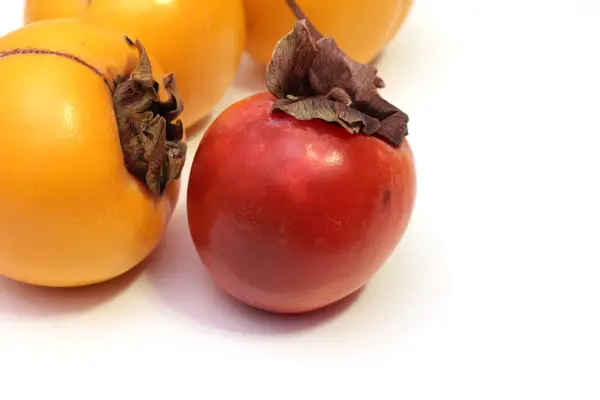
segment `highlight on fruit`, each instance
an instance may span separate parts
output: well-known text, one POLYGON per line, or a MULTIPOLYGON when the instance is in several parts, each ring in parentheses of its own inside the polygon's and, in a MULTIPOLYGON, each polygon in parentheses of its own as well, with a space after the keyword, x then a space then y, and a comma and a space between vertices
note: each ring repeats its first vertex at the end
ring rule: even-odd
POLYGON ((250 96, 231 105, 209 126, 193 158, 187 192, 188 224, 193 241, 202 263, 218 286, 235 298, 253 307, 272 312, 290 314, 307 312, 328 306, 358 291, 376 274, 397 247, 409 223, 414 206, 416 191, 416 175, 413 154, 407 140, 409 116, 378 94, 384 84, 375 67, 357 62, 344 53, 333 38, 323 36, 294 1, 288 0, 287 5, 297 18, 292 31, 278 41, 267 67, 266 84, 268 91, 250 96))
POLYGON ((397 248, 410 222, 416 198, 416 167, 408 136, 409 115, 383 97, 384 80, 369 61, 380 53, 408 13, 413 0, 333 0, 324 5, 314 0, 262 0, 169 0, 59 1, 27 0, 24 26, 0 38, 0 83, 3 89, 0 144, 2 176, 0 188, 0 275, 16 281, 46 287, 74 287, 102 283, 124 274, 146 260, 163 240, 178 201, 184 168, 190 165, 185 203, 189 233, 198 254, 198 268, 205 268, 221 290, 247 305, 274 313, 303 313, 326 307, 359 291, 374 277, 397 248), (229 105, 208 127, 189 163, 186 129, 208 115, 232 83, 244 48, 265 67, 265 90, 229 105), (348 26, 359 19, 365 28, 361 38, 348 26))
POLYGON ((243 53, 245 40, 245 21, 242 0, 109 0, 25 0, 24 23, 64 18, 75 18, 104 27, 120 34, 139 39, 163 68, 177 77, 179 94, 186 107, 182 115, 186 128, 191 127, 209 115, 233 82, 243 53))
POLYGON ((184 108, 174 74, 165 74, 141 42, 101 27, 73 19, 46 21, 27 25, 0 38, 0 80, 5 94, 0 101, 4 113, 0 125, 5 135, 0 136, 0 148, 5 149, 0 160, 3 176, 0 184, 0 274, 11 279, 36 285, 57 287, 82 286, 107 281, 128 271, 148 257, 162 239, 179 196, 181 171, 185 163, 187 148, 181 113, 184 108))

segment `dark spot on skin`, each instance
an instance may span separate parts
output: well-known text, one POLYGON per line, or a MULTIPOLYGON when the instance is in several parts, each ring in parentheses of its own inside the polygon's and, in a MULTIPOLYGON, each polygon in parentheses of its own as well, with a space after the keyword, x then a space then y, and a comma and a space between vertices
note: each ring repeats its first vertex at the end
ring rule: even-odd
POLYGON ((124 37, 126 42, 129 46, 135 46, 135 44, 126 34, 124 37))
POLYGON ((382 209, 384 209, 388 208, 391 202, 391 189, 386 187, 383 192, 382 197, 382 209))

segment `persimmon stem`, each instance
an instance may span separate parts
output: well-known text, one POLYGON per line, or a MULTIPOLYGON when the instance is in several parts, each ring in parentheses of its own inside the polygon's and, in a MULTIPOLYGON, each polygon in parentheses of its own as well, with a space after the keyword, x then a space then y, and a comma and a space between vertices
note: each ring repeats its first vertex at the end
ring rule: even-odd
POLYGON ((384 81, 378 76, 376 67, 355 61, 342 51, 337 44, 335 38, 323 36, 309 20, 295 0, 286 0, 287 5, 297 19, 291 32, 281 38, 274 50, 267 68, 266 84, 269 91, 279 99, 273 103, 272 111, 283 112, 299 120, 319 119, 332 123, 337 123, 351 133, 360 133, 377 136, 395 146, 400 146, 404 137, 408 134, 408 115, 381 97, 377 90, 385 86, 384 81))
MULTIPOLYGON (((113 103, 126 167, 130 173, 143 182, 155 195, 163 195, 168 185, 173 181, 179 179, 185 161, 187 146, 182 141, 184 133, 182 121, 178 118, 183 110, 183 104, 180 99, 173 74, 166 75, 161 85, 169 95, 169 99, 165 101, 161 100, 159 94, 160 84, 154 80, 151 63, 145 49, 138 39, 134 44, 139 53, 139 62, 135 69, 127 76, 117 76, 115 89, 113 93, 113 103)), ((126 43, 131 46, 133 41, 125 36, 126 43)))
POLYGON ((109 80, 101 70, 79 57, 69 53, 40 48, 18 48, 7 51, 0 51, 0 59, 21 55, 46 55, 64 58, 84 66, 103 79, 113 97, 113 104, 126 167, 133 175, 145 182, 146 186, 156 195, 162 195, 169 184, 173 181, 179 179, 185 162, 187 147, 182 140, 184 133, 183 123, 178 118, 183 110, 183 104, 180 99, 173 74, 166 75, 163 80, 163 86, 170 98, 164 101, 159 98, 159 83, 154 81, 150 60, 140 41, 134 42, 125 35, 125 40, 128 45, 137 47, 139 54, 139 63, 129 76, 117 76, 115 80, 109 80))
POLYGON ((295 0, 285 0, 288 6, 298 21, 299 20, 305 20, 315 40, 319 39, 324 37, 319 31, 312 23, 295 0))

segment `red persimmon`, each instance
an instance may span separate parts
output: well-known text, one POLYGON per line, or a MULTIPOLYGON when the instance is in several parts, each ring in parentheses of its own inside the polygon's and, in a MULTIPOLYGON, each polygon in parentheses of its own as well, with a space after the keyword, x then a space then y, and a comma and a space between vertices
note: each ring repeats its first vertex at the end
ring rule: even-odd
POLYGON ((378 90, 385 85, 374 66, 357 63, 341 51, 333 38, 323 37, 293 0, 287 0, 288 5, 298 18, 293 30, 278 42, 267 69, 266 86, 270 92, 255 95, 234 104, 222 113, 207 130, 193 160, 187 198, 189 226, 194 243, 203 262, 214 279, 227 293, 252 306, 273 312, 292 313, 306 312, 326 306, 347 296, 359 289, 379 270, 395 249, 408 225, 415 201, 416 177, 412 152, 406 140, 408 115, 379 96, 378 90))
POLYGON ((196 153, 192 166, 187 198, 189 225, 194 243, 204 264, 218 285, 234 297, 255 307, 276 312, 294 313, 317 309, 341 299, 362 287, 376 272, 393 252, 408 224, 415 198, 415 165, 407 140, 397 149, 378 139, 364 135, 352 135, 340 126, 319 120, 300 121, 289 115, 270 111, 275 98, 264 92, 232 105, 209 127, 196 153))

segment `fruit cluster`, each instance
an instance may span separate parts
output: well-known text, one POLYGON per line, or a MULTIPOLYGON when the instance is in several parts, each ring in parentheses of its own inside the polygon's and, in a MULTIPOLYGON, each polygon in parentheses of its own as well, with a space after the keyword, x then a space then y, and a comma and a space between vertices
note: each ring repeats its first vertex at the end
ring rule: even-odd
POLYGON ((25 26, 0 38, 0 73, 4 95, 0 100, 3 111, 0 161, 4 172, 0 182, 0 275, 33 285, 63 287, 89 285, 113 279, 145 260, 161 241, 179 198, 182 169, 191 162, 186 200, 189 231, 202 262, 220 288, 249 305, 274 312, 299 313, 324 307, 360 289, 392 254, 409 222, 415 199, 415 170, 412 152, 406 140, 408 115, 379 96, 384 83, 369 61, 376 57, 404 22, 413 0, 332 0, 325 2, 282 0, 110 0, 26 0, 25 26), (211 123, 191 158, 185 131, 209 114, 231 84, 244 50, 266 67, 266 90, 232 105, 211 123))

